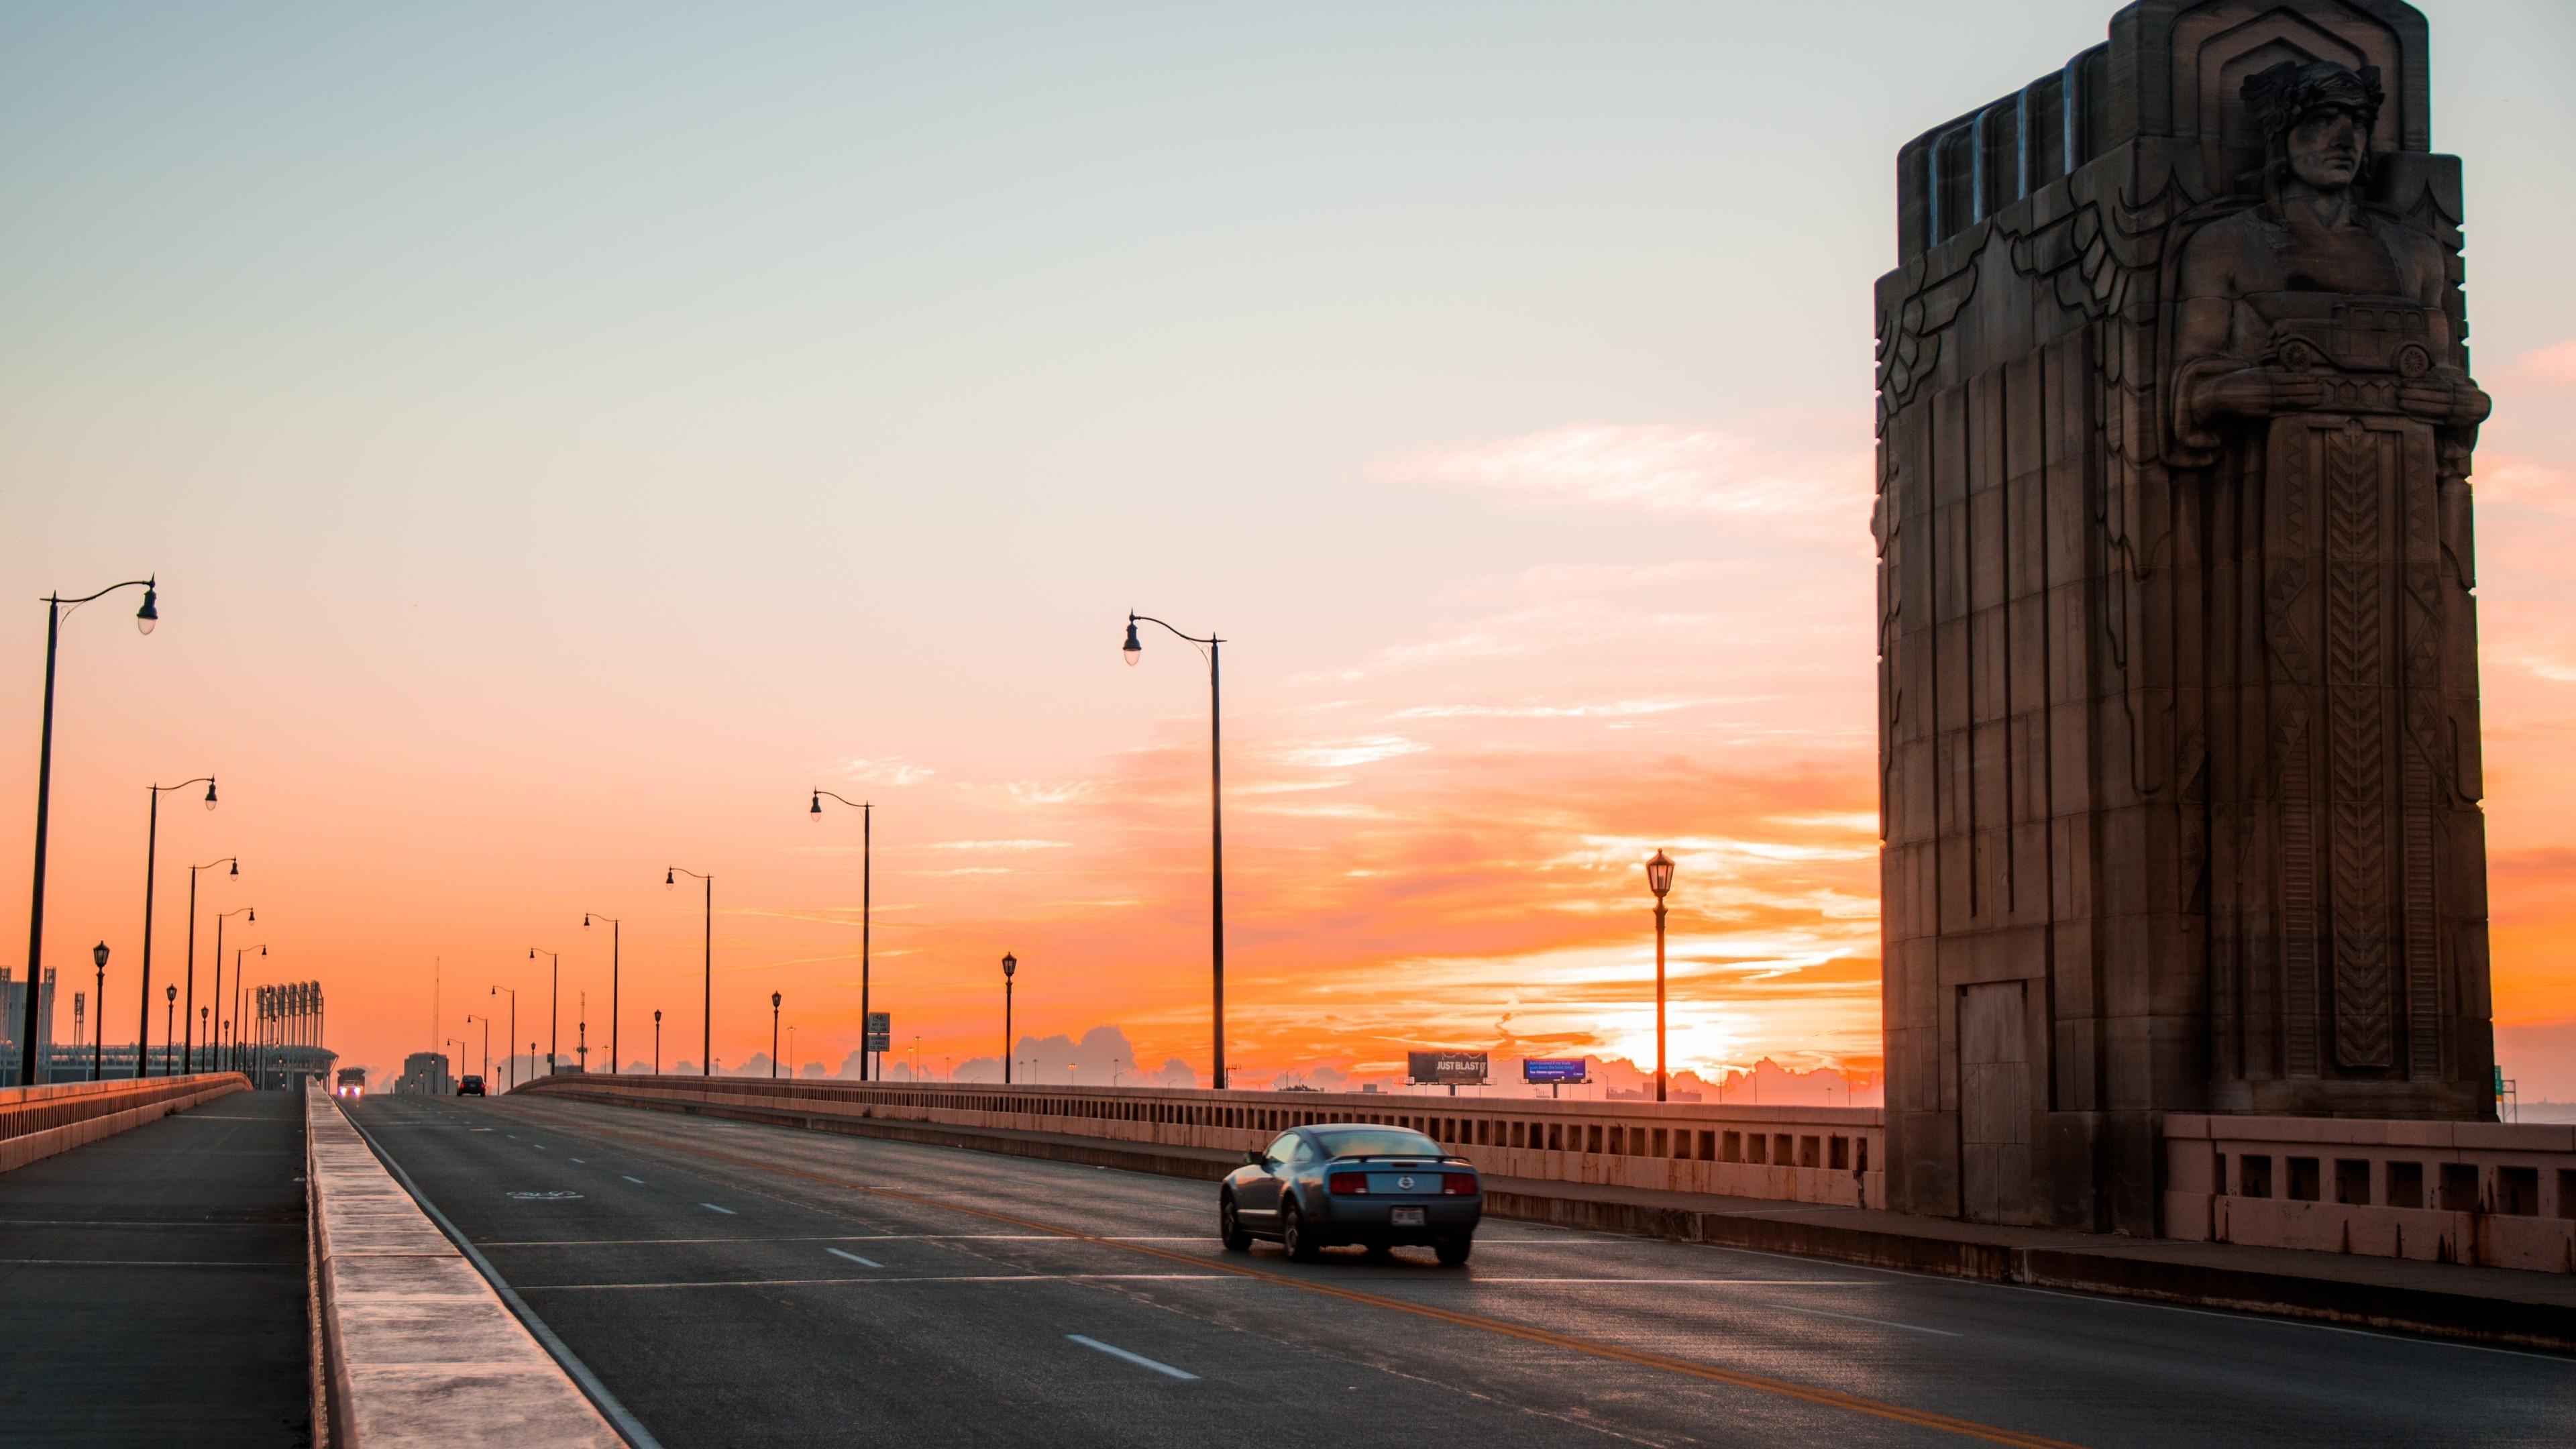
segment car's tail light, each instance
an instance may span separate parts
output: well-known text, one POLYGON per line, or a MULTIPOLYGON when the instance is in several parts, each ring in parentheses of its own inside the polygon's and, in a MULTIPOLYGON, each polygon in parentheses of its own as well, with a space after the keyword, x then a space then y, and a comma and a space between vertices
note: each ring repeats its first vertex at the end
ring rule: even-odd
POLYGON ((1365 1195, 1367 1191, 1366 1174, 1359 1172, 1335 1172, 1328 1175, 1327 1184, 1328 1192, 1338 1195, 1365 1195))
POLYGON ((1477 1177, 1467 1174, 1445 1174, 1442 1179, 1441 1191, 1443 1195, 1475 1195, 1477 1188, 1477 1177))

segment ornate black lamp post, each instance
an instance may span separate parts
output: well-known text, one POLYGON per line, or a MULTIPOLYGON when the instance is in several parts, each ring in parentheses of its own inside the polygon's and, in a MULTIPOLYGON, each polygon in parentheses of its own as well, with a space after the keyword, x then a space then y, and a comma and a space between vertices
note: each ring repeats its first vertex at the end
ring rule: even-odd
MULTIPOLYGON (((39 773, 32 869, 32 897, 28 954, 29 983, 18 1040, 30 1044, 38 1041, 40 984, 43 942, 50 794, 50 770, 59 627, 64 606, 83 604, 125 587, 140 586, 147 590, 136 618, 140 631, 148 635, 157 623, 157 578, 115 584, 94 594, 73 599, 48 596, 49 618, 41 722, 39 773)), ((38 1053, 31 1047, 20 1052, 20 1085, 36 1085, 38 1053)))
MULTIPOLYGON (((174 1019, 179 988, 174 984, 165 984, 165 1058, 176 1058, 176 1048, 174 1019)), ((175 1075, 172 1062, 165 1060, 164 1076, 175 1075)))
POLYGON ((1012 1082, 1012 1054, 1013 1046, 1012 1023, 1012 1003, 1013 981, 1018 963, 1015 955, 1007 953, 1001 960, 1005 978, 1005 1041, 1003 1055, 1006 1085, 1012 1082))
POLYGON ((549 1076, 556 1073, 559 1042, 559 998, 560 968, 559 953, 542 951, 531 947, 527 959, 534 960, 542 953, 551 961, 549 1034, 547 1057, 547 1072, 549 1076))
MULTIPOLYGON (((219 865, 230 865, 229 876, 236 879, 239 873, 237 857, 226 857, 200 865, 190 866, 188 945, 187 998, 190 1015, 181 1019, 192 1020, 192 1027, 185 1045, 185 1071, 194 1072, 196 1065, 196 1041, 205 1034, 200 1026, 204 1013, 193 1001, 194 977, 194 937, 196 924, 197 878, 200 871, 219 865)), ((220 969, 220 941, 215 955, 220 969)), ((209 779, 210 792, 214 787, 209 779)))
POLYGON ((772 995, 773 1017, 773 1042, 771 1056, 770 1078, 775 1081, 778 1073, 779 1025, 782 993, 774 990, 772 995))
MULTIPOLYGON (((111 953, 108 946, 103 940, 93 948, 96 977, 93 998, 103 1004, 103 972, 111 953)), ((103 1068, 103 1029, 105 1012, 101 1010, 98 1014, 94 1036, 92 1081, 102 1080, 103 1068)))
POLYGON ((659 1044, 663 1012, 657 1008, 653 1013, 654 1029, 654 1064, 653 1071, 655 1076, 660 1076, 660 1049, 659 1044))
MULTIPOLYGON (((159 794, 203 783, 209 786, 203 802, 210 811, 218 804, 214 778, 208 775, 169 786, 149 785, 150 806, 147 839, 147 875, 142 970, 138 1019, 136 1075, 138 1079, 145 1075, 148 1058, 148 1008, 151 982, 154 890, 157 861, 157 814, 159 794)), ((165 1075, 173 1064, 165 1062, 165 1075)), ((169 1014, 165 1010, 165 1029, 169 1014)))
POLYGON ((595 919, 612 925, 612 997, 609 1050, 610 1070, 613 1075, 621 1070, 618 1055, 619 990, 622 926, 622 921, 594 913, 586 913, 583 920, 584 929, 588 929, 595 919))
POLYGON ((819 824, 823 813, 820 802, 826 795, 847 806, 861 810, 863 827, 862 910, 862 1048, 860 1053, 861 1081, 870 1079, 870 1055, 866 1049, 871 1011, 870 950, 872 895, 872 804, 867 802, 851 802, 831 791, 813 790, 808 818, 819 824))
POLYGON ((1192 637, 1159 619, 1131 612, 1122 649, 1126 664, 1138 664, 1142 648, 1137 626, 1141 622, 1153 622, 1184 641, 1204 647, 1209 668, 1211 707, 1212 980, 1213 986, 1213 1089, 1226 1091, 1229 1081, 1225 1060, 1224 1001, 1224 924, 1221 773, 1221 719, 1219 675, 1221 637, 1192 637))
POLYGON ((702 1008, 702 1076, 712 1076, 711 1031, 712 1009, 712 876, 676 867, 666 867, 666 887, 676 885, 676 874, 688 874, 705 882, 704 977, 702 1008))
POLYGON ((1666 1040, 1666 985, 1665 962, 1666 913, 1665 898, 1673 882, 1675 863, 1659 849, 1646 865, 1648 884, 1655 897, 1656 963, 1656 1101, 1667 1101, 1666 1040))

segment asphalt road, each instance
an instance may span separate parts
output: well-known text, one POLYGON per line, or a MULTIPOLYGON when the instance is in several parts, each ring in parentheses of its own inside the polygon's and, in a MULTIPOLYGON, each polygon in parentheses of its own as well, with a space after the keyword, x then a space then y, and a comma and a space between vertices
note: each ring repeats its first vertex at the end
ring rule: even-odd
POLYGON ((1231 1256, 1214 1242, 1214 1184, 571 1102, 373 1097, 357 1120, 668 1449, 769 1444, 1382 1446, 2074 1444, 2567 1444, 2576 1421, 2576 1361, 2330 1327, 1911 1275, 1756 1253, 1488 1221, 1468 1269, 1439 1269, 1424 1248, 1372 1262, 1347 1249, 1300 1266, 1268 1244, 1231 1256))
POLYGON ((310 1443, 303 1107, 300 1093, 238 1092, 0 1176, 0 1446, 156 1445, 273 1446, 310 1443))

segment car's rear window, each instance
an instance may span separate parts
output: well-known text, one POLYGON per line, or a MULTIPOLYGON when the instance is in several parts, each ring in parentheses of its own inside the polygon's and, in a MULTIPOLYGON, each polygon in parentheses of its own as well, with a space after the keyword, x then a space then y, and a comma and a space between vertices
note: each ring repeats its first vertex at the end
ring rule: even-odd
POLYGON ((1378 1127, 1319 1128, 1312 1133, 1335 1157, 1372 1156, 1408 1156, 1441 1157, 1442 1149, 1427 1136, 1409 1129, 1378 1127))

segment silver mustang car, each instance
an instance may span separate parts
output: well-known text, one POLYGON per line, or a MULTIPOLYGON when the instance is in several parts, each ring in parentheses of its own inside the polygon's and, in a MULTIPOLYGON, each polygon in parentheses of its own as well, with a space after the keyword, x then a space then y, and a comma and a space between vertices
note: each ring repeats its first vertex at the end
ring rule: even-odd
POLYGON ((1254 1237, 1276 1238, 1294 1260, 1311 1260, 1325 1245, 1362 1243, 1374 1257, 1400 1245, 1431 1245, 1443 1266, 1466 1264, 1482 1208, 1480 1178, 1474 1166, 1415 1130, 1367 1124, 1297 1127, 1279 1135, 1267 1148, 1247 1152, 1247 1165, 1234 1170, 1220 1185, 1219 1234, 1228 1251, 1247 1251, 1254 1237))

